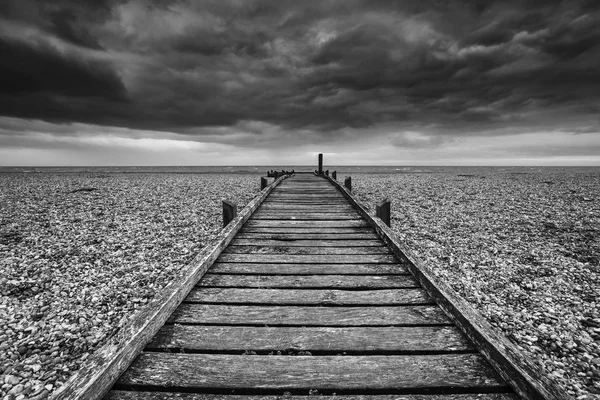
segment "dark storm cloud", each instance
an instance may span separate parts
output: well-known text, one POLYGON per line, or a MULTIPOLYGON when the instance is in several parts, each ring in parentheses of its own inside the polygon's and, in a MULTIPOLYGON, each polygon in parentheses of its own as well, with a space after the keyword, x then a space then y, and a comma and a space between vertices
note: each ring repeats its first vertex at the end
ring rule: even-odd
MULTIPOLYGON (((467 134, 501 126, 524 128, 554 123, 554 118, 565 116, 572 120, 592 118, 600 98, 600 14, 594 1, 341 1, 307 2, 287 1, 204 2, 182 1, 147 2, 135 1, 94 2, 60 1, 52 2, 11 0, 0 5, 5 27, 0 32, 0 115, 179 132, 189 135, 204 135, 207 127, 240 127, 247 121, 258 121, 285 129, 320 131, 342 136, 347 129, 361 129, 381 124, 408 130, 431 125, 436 135, 467 134)), ((398 136, 392 140, 396 146, 437 145, 447 140, 398 136)))

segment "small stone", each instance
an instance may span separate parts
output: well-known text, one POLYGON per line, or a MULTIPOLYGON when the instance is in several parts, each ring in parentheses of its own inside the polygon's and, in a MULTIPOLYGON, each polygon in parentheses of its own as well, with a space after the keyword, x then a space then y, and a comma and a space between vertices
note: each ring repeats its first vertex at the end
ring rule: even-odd
POLYGON ((20 394, 23 390, 24 389, 24 385, 23 384, 19 384, 15 386, 7 393, 10 395, 16 395, 20 394))
POLYGON ((28 350, 27 347, 23 346, 19 346, 21 347, 18 347, 18 350, 19 354, 23 355, 27 353, 28 350))
POLYGON ((12 375, 6 375, 4 381, 6 383, 11 385, 12 386, 16 385, 21 381, 16 376, 12 375))

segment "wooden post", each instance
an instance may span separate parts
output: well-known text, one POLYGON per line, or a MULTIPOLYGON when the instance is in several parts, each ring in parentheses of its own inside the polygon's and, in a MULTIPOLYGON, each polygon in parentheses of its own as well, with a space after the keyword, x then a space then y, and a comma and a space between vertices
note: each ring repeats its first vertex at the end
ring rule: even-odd
POLYGON ((319 153, 318 158, 318 175, 322 175, 323 173, 323 154, 321 153, 319 153))
POLYGON ((261 191, 265 189, 264 188, 268 185, 268 181, 267 178, 263 177, 261 177, 261 191))
POLYGON ((377 205, 376 206, 376 216, 384 222, 387 226, 391 227, 391 220, 390 201, 387 199, 385 199, 377 205))
POLYGON ((350 176, 345 178, 344 185, 350 192, 352 189, 351 177, 350 176))
POLYGON ((226 227, 233 219, 237 217, 237 204, 234 203, 227 200, 223 200, 222 202, 223 212, 223 226, 226 227))
POLYGON ((326 176, 329 176, 329 170, 326 170, 325 173, 326 176))
POLYGON ((335 180, 337 180, 337 171, 333 171, 332 174, 332 178, 335 180))

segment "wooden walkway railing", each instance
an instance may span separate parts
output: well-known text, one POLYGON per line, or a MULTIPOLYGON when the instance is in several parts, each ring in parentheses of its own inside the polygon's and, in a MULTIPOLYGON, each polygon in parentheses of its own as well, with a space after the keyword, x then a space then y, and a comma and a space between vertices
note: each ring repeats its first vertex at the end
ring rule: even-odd
MULTIPOLYGON (((127 356, 98 372, 89 367, 87 385, 74 381, 57 398, 100 398, 114 384, 106 398, 112 400, 170 399, 202 399, 239 400, 239 396, 333 396, 347 398, 391 399, 390 395, 422 400, 479 399, 561 399, 563 395, 542 378, 530 376, 535 367, 514 359, 511 344, 486 331, 489 327, 426 270, 418 269, 408 251, 395 240, 387 225, 369 215, 344 187, 330 177, 297 174, 289 179, 280 178, 225 228, 220 244, 202 254, 189 272, 194 275, 172 293, 168 307, 156 302, 161 310, 145 316, 146 323, 125 331, 138 339, 128 341, 127 356), (143 349, 123 374, 126 365, 143 349)), ((114 348, 108 359, 119 354, 114 348)))

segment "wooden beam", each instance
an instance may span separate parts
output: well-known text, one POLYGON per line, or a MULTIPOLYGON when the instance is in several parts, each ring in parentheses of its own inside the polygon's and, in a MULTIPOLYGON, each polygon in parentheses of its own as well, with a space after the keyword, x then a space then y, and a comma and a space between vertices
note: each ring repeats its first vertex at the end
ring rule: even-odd
POLYGON ((377 205, 376 206, 376 216, 380 219, 389 227, 391 226, 391 221, 390 200, 386 199, 382 201, 377 205))
POLYGON ((268 181, 267 178, 263 177, 261 177, 261 191, 265 189, 265 187, 269 186, 268 185, 268 181))
POLYGON ((319 153, 318 158, 318 175, 322 175, 323 173, 323 154, 321 153, 319 153))
POLYGON ((223 213, 223 227, 226 227, 237 215, 238 211, 237 204, 227 200, 223 200, 222 203, 223 213))
POLYGON ((349 176, 347 177, 346 177, 344 182, 344 186, 350 191, 352 190, 352 186, 351 177, 349 176))
POLYGON ((190 291, 194 287, 248 219, 270 193, 285 178, 281 178, 276 180, 252 200, 231 223, 220 232, 212 243, 204 248, 189 265, 180 272, 180 278, 168 285, 124 326, 119 331, 109 342, 100 348, 82 364, 81 368, 61 387, 51 396, 51 400, 73 400, 80 399, 97 400, 102 399, 119 377, 160 329, 190 291))
POLYGON ((546 377, 542 368, 532 362, 512 343, 505 337, 496 331, 481 315, 446 284, 434 275, 433 271, 415 254, 401 242, 397 238, 391 229, 369 213, 362 203, 357 200, 348 190, 334 180, 327 178, 344 195, 390 247, 395 254, 407 267, 428 293, 442 309, 473 342, 479 351, 510 386, 521 398, 531 400, 566 400, 570 398, 563 390, 546 377))
POLYGON ((334 180, 337 180, 337 171, 333 171, 331 175, 334 180))

